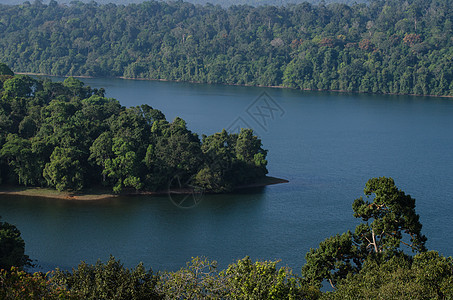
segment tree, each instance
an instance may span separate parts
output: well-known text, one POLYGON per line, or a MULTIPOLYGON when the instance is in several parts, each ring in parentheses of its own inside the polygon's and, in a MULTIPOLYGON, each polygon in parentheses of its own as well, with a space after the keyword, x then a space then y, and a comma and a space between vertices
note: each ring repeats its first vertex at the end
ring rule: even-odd
POLYGON ((17 176, 17 180, 19 184, 28 185, 34 185, 39 183, 41 178, 40 169, 37 164, 38 162, 32 150, 32 145, 30 141, 22 138, 14 134, 9 134, 4 145, 0 150, 0 158, 5 158, 13 173, 17 176))
POLYGON ((322 281, 327 280, 333 288, 341 278, 346 278, 348 274, 352 274, 356 273, 360 270, 363 260, 356 246, 353 241, 352 234, 349 230, 348 232, 328 238, 319 244, 318 249, 310 249, 306 256, 306 263, 302 268, 302 274, 305 280, 311 285, 320 288, 322 281))
POLYGON ((133 187, 137 190, 141 189, 143 185, 138 173, 138 159, 136 153, 132 147, 131 143, 126 141, 122 138, 113 138, 112 143, 112 151, 113 153, 112 157, 104 160, 104 167, 103 174, 107 174, 108 177, 117 181, 112 190, 116 193, 120 193, 124 186, 128 186, 133 187))
POLYGON ((254 135, 252 129, 246 129, 242 128, 237 138, 235 145, 235 151, 238 164, 236 172, 238 176, 238 182, 243 183, 250 182, 267 174, 267 170, 266 167, 267 163, 266 159, 267 151, 263 149, 261 141, 258 137, 254 135))
POLYGON ((237 136, 233 136, 224 129, 222 131, 209 136, 203 135, 201 148, 202 152, 204 165, 197 174, 195 180, 196 178, 197 185, 211 191, 220 192, 231 190, 234 187, 228 175, 231 171, 232 166, 235 159, 235 143, 237 136))
POLYGON ((261 261, 254 262, 248 257, 239 260, 235 263, 230 264, 226 270, 219 271, 217 265, 217 261, 211 261, 205 258, 194 257, 188 265, 176 272, 166 272, 162 274, 156 288, 159 294, 165 299, 318 299, 320 292, 305 285, 301 285, 296 276, 294 276, 289 268, 285 267, 277 268, 278 261, 261 261))
POLYGON ((106 172, 104 172, 107 159, 112 158, 114 154, 112 148, 112 139, 113 137, 111 131, 105 131, 95 140, 90 148, 90 155, 89 159, 94 160, 96 164, 102 168, 102 182, 105 183, 106 181, 106 172))
POLYGON ((55 284, 51 275, 51 271, 46 274, 39 272, 31 274, 12 266, 10 270, 0 270, 0 299, 10 300, 21 299, 43 299, 50 300, 73 299, 81 299, 75 294, 73 294, 65 289, 65 287, 55 284))
POLYGON ((371 260, 379 264, 383 263, 394 257, 408 257, 403 250, 408 248, 419 253, 426 251, 425 245, 426 237, 420 233, 422 226, 419 221, 419 217, 415 212, 415 200, 396 187, 393 179, 383 177, 379 178, 373 178, 368 181, 364 190, 365 195, 369 198, 374 195, 372 201, 366 201, 361 197, 353 202, 354 216, 367 223, 362 223, 357 226, 353 235, 349 232, 331 237, 320 243, 319 248, 310 250, 305 257, 307 262, 302 269, 303 278, 314 285, 320 286, 323 280, 328 280, 332 287, 349 275, 358 273, 362 268, 365 262, 371 260))
POLYGON ((54 187, 59 191, 68 190, 78 191, 83 188, 84 180, 84 171, 79 160, 81 155, 80 150, 72 147, 68 148, 60 147, 56 146, 50 157, 50 162, 46 164, 43 173, 45 179, 46 179, 49 186, 54 187))
POLYGON ((238 299, 308 299, 317 298, 317 292, 306 285, 301 285, 290 269, 286 267, 277 268, 278 261, 266 261, 253 263, 249 257, 246 257, 231 265, 220 275, 226 277, 228 286, 228 292, 225 298, 238 299))
POLYGON ((169 183, 174 176, 180 177, 181 181, 186 182, 192 176, 197 173, 202 162, 202 157, 199 138, 197 134, 193 133, 187 129, 185 121, 178 117, 170 124, 165 120, 159 120, 154 122, 151 130, 153 134, 153 141, 148 147, 145 159, 146 164, 152 177, 156 176, 161 178, 161 184, 167 184, 166 189, 169 183))
POLYGON ((81 98, 81 99, 86 98, 88 98, 92 93, 90 88, 88 87, 84 87, 84 83, 81 81, 73 77, 69 77, 64 80, 63 85, 64 87, 68 88, 74 97, 77 96, 81 98))
POLYGON ((374 261, 368 261, 357 275, 350 276, 346 279, 337 285, 337 289, 333 292, 325 294, 325 298, 330 299, 437 299, 452 299, 453 295, 453 259, 450 257, 444 257, 433 251, 428 251, 416 255, 412 258, 396 256, 384 263, 380 264, 374 261))
POLYGON ((390 256, 400 251, 401 244, 407 246, 414 252, 421 252, 426 251, 425 244, 427 239, 421 232, 422 225, 419 221, 419 216, 415 211, 415 199, 405 193, 397 188, 392 178, 381 177, 370 179, 367 183, 364 191, 367 198, 374 194, 373 202, 366 201, 361 197, 355 200, 353 204, 354 217, 362 219, 367 224, 361 224, 356 228, 355 237, 356 242, 360 242, 362 248, 362 252, 369 254, 380 254, 386 256, 390 256), (372 220, 370 224, 367 221, 372 220))
POLYGON ((133 269, 128 269, 118 260, 111 256, 105 264, 99 261, 94 265, 89 265, 84 262, 80 263, 77 269, 73 269, 72 272, 57 269, 52 279, 58 285, 64 287, 74 295, 76 299, 159 299, 156 294, 154 287, 156 283, 157 279, 151 270, 147 271, 141 263, 133 269))
POLYGON ((4 92, 3 95, 3 99, 18 97, 29 97, 33 96, 36 91, 43 89, 39 81, 31 77, 22 75, 18 75, 5 81, 3 85, 4 92))
POLYGON ((30 261, 28 256, 24 254, 25 252, 25 243, 22 238, 19 229, 15 226, 6 222, 0 221, 0 269, 10 270, 14 266, 20 268, 30 265, 30 261))
POLYGON ((14 76, 14 74, 12 70, 5 64, 4 63, 0 63, 0 75, 5 75, 14 76))

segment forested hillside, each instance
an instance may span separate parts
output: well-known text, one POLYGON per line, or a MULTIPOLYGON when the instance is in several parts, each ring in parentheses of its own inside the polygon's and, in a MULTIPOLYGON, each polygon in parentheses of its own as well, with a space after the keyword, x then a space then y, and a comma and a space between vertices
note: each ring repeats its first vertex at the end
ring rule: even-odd
POLYGON ((361 4, 349 6, 343 4, 313 5, 306 3, 281 7, 266 6, 254 8, 249 6, 233 6, 226 8, 210 5, 201 6, 183 2, 162 2, 152 1, 139 4, 123 5, 74 2, 68 6, 52 1, 47 5, 37 2, 14 6, 0 6, 0 60, 7 64, 16 72, 29 72, 59 75, 116 76, 216 83, 279 86, 318 90, 338 90, 383 93, 453 95, 453 26, 452 1, 444 0, 390 0, 382 1, 374 0, 369 5, 361 4))
MULTIPOLYGON (((234 5, 240 5, 261 6, 266 5, 281 6, 291 4, 296 4, 305 2, 313 4, 318 4, 322 2, 327 3, 342 3, 346 4, 363 3, 367 3, 369 0, 190 0, 186 2, 197 4, 201 4, 203 5, 209 3, 215 5, 219 5, 223 7, 228 7, 234 5)), ((103 4, 113 3, 119 5, 138 4, 146 1, 144 0, 97 0, 96 3, 103 4)), ((24 0, 0 0, 0 4, 9 4, 13 5, 17 4, 21 4, 25 2, 24 0)), ((59 3, 70 4, 73 0, 60 0, 59 3)), ((90 0, 83 0, 79 2, 89 3, 93 1, 90 0)), ((47 0, 46 0, 40 2, 48 4, 50 2, 47 0)), ((172 2, 171 0, 165 2, 172 2)), ((32 3, 35 1, 28 1, 32 3)))
POLYGON ((104 97, 104 89, 92 89, 76 79, 69 77, 63 83, 39 80, 23 75, 13 76, 13 72, 6 66, 0 63, 0 183, 29 186, 45 186, 63 190, 77 191, 89 187, 107 186, 119 193, 125 187, 137 190, 160 191, 175 188, 186 188, 186 186, 170 186, 175 175, 179 181, 198 188, 197 192, 205 191, 218 192, 229 191, 237 185, 250 183, 265 176, 267 172, 266 150, 262 149, 261 140, 254 136, 251 129, 242 129, 239 134, 228 134, 225 130, 210 136, 203 136, 201 142, 197 134, 187 129, 185 121, 178 118, 169 123, 162 112, 147 105, 128 108, 121 106, 117 100, 104 97))

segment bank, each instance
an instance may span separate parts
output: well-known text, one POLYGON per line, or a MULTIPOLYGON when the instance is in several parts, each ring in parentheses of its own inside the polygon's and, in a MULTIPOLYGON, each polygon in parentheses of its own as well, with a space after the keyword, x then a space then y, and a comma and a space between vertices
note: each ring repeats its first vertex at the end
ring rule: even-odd
MULTIPOLYGON (((120 196, 132 197, 133 196, 159 196, 168 195, 169 193, 190 194, 195 191, 188 189, 183 189, 175 190, 177 189, 151 192, 153 191, 138 191, 126 190, 118 194, 114 194, 110 189, 101 187, 91 188, 79 192, 59 191, 50 188, 36 187, 28 187, 5 185, 0 187, 0 195, 11 195, 33 197, 57 199, 69 200, 88 201, 103 200, 116 198, 120 196)), ((251 184, 240 185, 234 188, 234 192, 239 190, 264 187, 270 185, 285 183, 289 182, 288 180, 269 176, 267 176, 259 181, 251 184)))

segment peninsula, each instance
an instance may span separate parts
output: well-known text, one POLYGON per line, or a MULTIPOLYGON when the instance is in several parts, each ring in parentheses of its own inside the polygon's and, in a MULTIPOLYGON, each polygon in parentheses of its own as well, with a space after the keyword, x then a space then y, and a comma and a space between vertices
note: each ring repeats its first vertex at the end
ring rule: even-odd
POLYGON ((105 97, 105 89, 93 89, 77 79, 70 77, 63 82, 53 82, 48 79, 37 79, 24 75, 15 75, 5 64, 0 64, 0 173, 0 189, 2 193, 25 194, 62 198, 93 199, 111 197, 117 194, 160 194, 175 190, 185 190, 188 185, 208 193, 230 192, 240 187, 261 186, 285 181, 267 176, 267 150, 263 149, 261 141, 250 129, 242 129, 237 133, 229 133, 225 130, 209 136, 203 135, 201 139, 187 128, 185 121, 178 117, 169 123, 162 112, 147 105, 127 108, 114 99, 105 97), (61 193, 53 193, 40 188, 54 189, 61 193), (4 186, 22 188, 1 188, 4 186))

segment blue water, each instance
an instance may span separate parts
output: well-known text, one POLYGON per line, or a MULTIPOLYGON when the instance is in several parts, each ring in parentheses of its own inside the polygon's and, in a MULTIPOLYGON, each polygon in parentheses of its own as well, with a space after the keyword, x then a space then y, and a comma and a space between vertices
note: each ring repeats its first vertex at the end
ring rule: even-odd
POLYGON ((82 260, 93 264, 98 259, 106 261, 111 253, 130 268, 141 262, 155 270, 177 270, 194 256, 206 256, 219 262, 222 268, 248 254, 254 260, 281 260, 281 265, 289 265, 299 274, 307 251, 329 236, 354 228, 358 221, 353 218, 351 205, 354 199, 362 195, 365 183, 370 177, 386 176, 394 178, 397 186, 415 198, 424 233, 428 238, 427 246, 447 256, 453 255, 453 209, 450 204, 453 194, 453 100, 444 98, 328 93, 279 89, 111 79, 85 79, 87 85, 106 88, 108 97, 117 98, 124 106, 133 106, 145 103, 162 110, 169 120, 179 116, 186 120, 189 128, 198 133, 212 134, 225 128, 233 130, 242 125, 252 127, 262 140, 264 148, 268 149, 269 175, 289 179, 289 183, 228 195, 205 195, 199 205, 191 209, 181 209, 173 205, 168 197, 137 197, 98 201, 72 201, 0 196, 0 213, 2 219, 18 226, 26 242, 26 252, 45 270, 57 267, 66 268, 75 267, 82 260))

